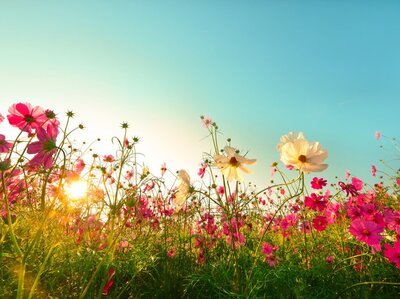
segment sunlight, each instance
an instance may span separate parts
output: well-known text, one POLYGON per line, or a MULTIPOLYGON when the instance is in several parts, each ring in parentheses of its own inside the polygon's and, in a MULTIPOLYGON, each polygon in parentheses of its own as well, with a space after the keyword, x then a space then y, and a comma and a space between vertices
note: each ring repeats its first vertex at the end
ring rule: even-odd
POLYGON ((65 187, 65 191, 66 195, 70 197, 72 199, 80 199, 84 198, 87 194, 87 183, 83 181, 75 181, 71 183, 66 185, 65 187))

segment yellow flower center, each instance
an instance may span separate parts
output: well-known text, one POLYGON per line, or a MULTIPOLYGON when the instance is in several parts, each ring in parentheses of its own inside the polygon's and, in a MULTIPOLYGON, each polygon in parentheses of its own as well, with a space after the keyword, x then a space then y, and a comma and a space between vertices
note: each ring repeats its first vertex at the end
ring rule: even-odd
POLYGON ((298 157, 298 161, 303 162, 301 163, 305 163, 307 160, 307 159, 305 155, 301 155, 298 157))
POLYGON ((233 157, 229 160, 229 164, 234 167, 238 167, 240 163, 239 162, 236 158, 237 157, 233 157))

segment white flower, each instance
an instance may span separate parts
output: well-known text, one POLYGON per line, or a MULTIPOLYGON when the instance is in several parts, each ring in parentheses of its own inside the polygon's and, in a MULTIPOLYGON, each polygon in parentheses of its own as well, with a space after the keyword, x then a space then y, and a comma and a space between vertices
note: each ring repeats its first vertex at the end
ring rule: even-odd
POLYGON ((280 141, 281 142, 277 145, 277 149, 280 153, 281 151, 282 146, 289 142, 293 142, 297 140, 307 140, 302 132, 289 132, 288 134, 281 136, 280 141))
POLYGON ((248 159, 236 153, 236 149, 228 146, 227 145, 224 149, 226 156, 218 154, 213 157, 216 163, 217 167, 219 167, 222 173, 227 177, 228 181, 236 180, 241 181, 242 179, 241 175, 238 171, 238 168, 246 173, 251 173, 247 168, 242 165, 246 164, 251 165, 256 163, 256 159, 248 159))
POLYGON ((176 208, 178 212, 183 206, 186 201, 188 194, 189 196, 190 184, 190 177, 188 173, 184 170, 180 170, 177 175, 179 182, 178 190, 175 195, 174 200, 174 204, 176 208))
POLYGON ((329 152, 325 151, 318 142, 311 142, 311 143, 304 139, 298 138, 290 142, 283 144, 280 150, 281 154, 281 161, 286 165, 290 165, 297 169, 306 173, 315 172, 319 172, 325 170, 328 166, 328 164, 322 164, 327 157, 329 152))

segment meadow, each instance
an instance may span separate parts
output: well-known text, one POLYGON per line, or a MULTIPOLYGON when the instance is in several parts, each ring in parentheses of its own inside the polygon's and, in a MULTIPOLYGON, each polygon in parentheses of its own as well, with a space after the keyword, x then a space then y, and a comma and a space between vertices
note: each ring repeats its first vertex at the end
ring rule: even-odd
POLYGON ((28 103, 15 103, 0 115, 0 298, 317 298, 394 298, 400 296, 400 172, 395 169, 381 173, 374 164, 366 177, 373 177, 375 184, 364 184, 365 179, 348 174, 329 181, 323 175, 328 152, 319 142, 308 140, 302 132, 289 132, 276 142, 280 160, 271 164, 271 183, 258 189, 246 181, 246 175, 257 162, 229 139, 222 141, 218 125, 208 117, 202 115, 201 123, 210 141, 210 151, 199 157, 198 173, 190 175, 186 170, 163 164, 157 169, 149 169, 137 149, 141 138, 130 136, 128 123, 121 123, 121 129, 111 141, 115 151, 105 155, 96 154, 91 143, 77 143, 74 138, 82 133, 83 125, 74 125, 75 113, 68 111, 62 124, 54 111, 28 103), (1 132, 6 125, 12 128, 16 137, 11 140, 1 132))

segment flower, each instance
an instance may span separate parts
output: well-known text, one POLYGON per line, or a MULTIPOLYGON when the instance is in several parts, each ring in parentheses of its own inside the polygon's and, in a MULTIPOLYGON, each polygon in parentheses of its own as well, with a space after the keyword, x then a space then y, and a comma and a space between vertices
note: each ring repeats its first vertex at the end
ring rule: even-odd
POLYGON ((202 163, 200 168, 199 169, 197 173, 201 179, 202 178, 203 178, 205 174, 207 166, 207 164, 206 163, 202 163))
POLYGON ((8 153, 10 149, 11 149, 13 144, 5 140, 5 136, 1 134, 0 135, 0 153, 8 153))
POLYGON ((313 220, 313 226, 316 230, 321 231, 325 230, 327 225, 327 220, 325 216, 316 216, 313 220))
POLYGON ((0 123, 2 123, 4 119, 4 117, 0 112, 0 123))
POLYGON ((398 241, 393 244, 393 246, 392 248, 389 244, 385 244, 384 246, 385 248, 384 252, 384 256, 389 259, 390 262, 395 264, 399 270, 400 268, 400 241, 398 241))
POLYGON ((312 210, 319 211, 323 211, 325 208, 327 204, 327 202, 324 197, 325 196, 321 196, 314 193, 313 192, 310 196, 306 196, 305 199, 304 203, 305 205, 306 206, 312 210))
POLYGON ((380 131, 376 131, 375 134, 376 141, 377 139, 378 141, 381 137, 381 132, 380 131))
POLYGON ((373 175, 375 177, 376 176, 376 172, 377 170, 375 165, 372 165, 371 170, 372 177, 373 175))
POLYGON ((238 168, 246 173, 250 173, 250 171, 242 165, 245 164, 252 165, 256 163, 256 159, 248 159, 236 153, 236 149, 229 146, 225 146, 224 151, 226 153, 226 157, 225 155, 216 154, 214 157, 216 164, 221 170, 222 173, 227 177, 228 181, 239 180, 241 182, 242 178, 238 170, 238 168))
POLYGON ((166 164, 164 161, 161 166, 161 170, 160 168, 161 172, 161 176, 164 176, 167 170, 166 164))
POLYGON ((362 190, 363 186, 363 181, 355 177, 353 177, 352 180, 351 184, 352 184, 357 191, 358 191, 362 190))
POLYGON ((41 107, 37 106, 33 107, 30 103, 18 103, 11 106, 8 111, 10 113, 7 117, 10 125, 17 127, 21 130, 30 133, 32 132, 32 129, 37 129, 42 126, 42 125, 47 119, 45 112, 41 107))
POLYGON ((323 164, 323 161, 327 158, 328 154, 327 151, 322 149, 321 145, 317 142, 308 142, 306 139, 299 139, 283 144, 280 149, 281 155, 281 161, 286 165, 290 165, 297 169, 306 173, 315 172, 319 172, 325 170, 328 166, 327 164, 323 164))
POLYGON ((47 126, 47 131, 42 128, 38 128, 37 133, 37 137, 40 141, 33 142, 28 145, 27 150, 27 154, 37 154, 30 160, 29 164, 33 166, 43 165, 47 169, 53 167, 53 156, 57 150, 56 144, 57 132, 55 128, 51 126, 47 126))
POLYGON ((280 141, 280 142, 277 146, 278 153, 279 151, 280 153, 282 148, 285 144, 299 140, 306 140, 304 134, 301 132, 289 132, 288 134, 281 136, 280 141))
POLYGON ((358 241, 366 242, 365 243, 373 247, 378 251, 381 251, 380 242, 382 238, 381 234, 385 228, 381 225, 380 225, 373 221, 366 220, 360 219, 356 219, 351 222, 349 229, 350 233, 354 235, 358 241))
POLYGON ((210 129, 213 125, 213 121, 210 117, 206 116, 201 116, 201 123, 204 128, 210 129))
POLYGON ((311 182, 311 187, 316 190, 321 189, 327 185, 327 180, 326 180, 322 178, 320 178, 314 177, 311 182))
POLYGON ((190 186, 190 177, 188 173, 184 170, 180 170, 177 175, 179 182, 178 190, 175 195, 174 200, 174 204, 176 208, 178 212, 183 206, 189 194, 190 186))

